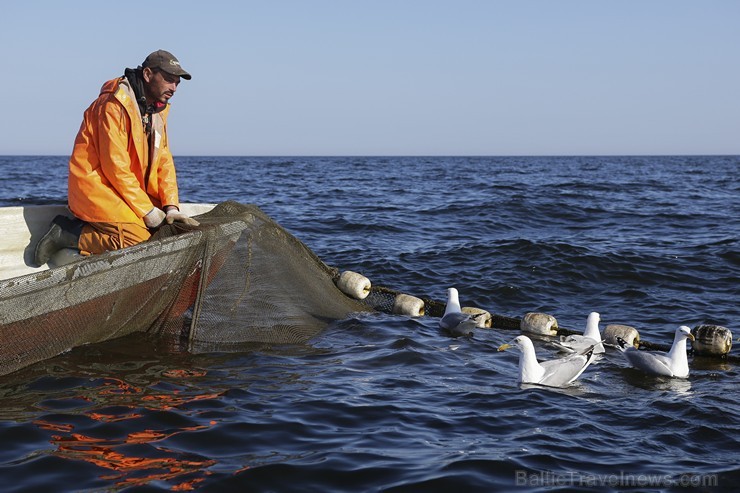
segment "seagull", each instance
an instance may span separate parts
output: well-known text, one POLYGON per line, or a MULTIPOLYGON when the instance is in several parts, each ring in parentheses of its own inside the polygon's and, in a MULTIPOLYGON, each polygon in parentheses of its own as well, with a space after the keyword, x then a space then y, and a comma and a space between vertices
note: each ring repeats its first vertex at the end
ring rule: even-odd
POLYGON ((444 314, 439 323, 439 327, 452 335, 456 337, 461 336, 471 336, 477 325, 476 318, 480 315, 471 315, 462 312, 459 301, 458 292, 456 288, 452 287, 448 289, 448 298, 444 314))
POLYGON ((576 352, 580 352, 594 345, 594 354, 604 353, 605 349, 601 337, 599 329, 600 315, 596 312, 591 312, 588 317, 585 332, 581 335, 572 335, 565 337, 561 337, 560 341, 552 342, 560 349, 571 353, 576 352))
POLYGON ((595 344, 584 351, 571 354, 562 358, 538 362, 533 344, 530 338, 524 335, 519 335, 510 342, 499 347, 497 351, 503 351, 512 346, 518 347, 521 352, 519 359, 519 383, 537 384, 554 387, 564 387, 577 379, 593 360, 595 344))
POLYGON ((687 378, 689 374, 689 369, 687 357, 687 347, 686 340, 689 339, 693 341, 695 339, 691 332, 690 328, 686 326, 682 326, 676 329, 672 347, 668 353, 655 351, 650 352, 637 350, 634 346, 628 344, 621 338, 617 338, 620 350, 631 366, 644 372, 652 375, 682 378, 687 378))

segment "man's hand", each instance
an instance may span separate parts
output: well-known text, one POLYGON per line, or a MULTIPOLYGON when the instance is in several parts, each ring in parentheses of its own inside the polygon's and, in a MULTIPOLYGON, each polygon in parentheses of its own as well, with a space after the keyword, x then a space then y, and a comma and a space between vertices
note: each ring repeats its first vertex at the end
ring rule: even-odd
POLYGON ((166 220, 167 224, 171 224, 174 222, 180 222, 190 226, 198 226, 200 223, 196 220, 179 211, 178 209, 174 208, 170 208, 166 214, 166 220))
POLYGON ((161 209, 155 207, 146 214, 143 218, 144 223, 148 228, 153 229, 159 228, 163 223, 165 221, 166 215, 161 209))

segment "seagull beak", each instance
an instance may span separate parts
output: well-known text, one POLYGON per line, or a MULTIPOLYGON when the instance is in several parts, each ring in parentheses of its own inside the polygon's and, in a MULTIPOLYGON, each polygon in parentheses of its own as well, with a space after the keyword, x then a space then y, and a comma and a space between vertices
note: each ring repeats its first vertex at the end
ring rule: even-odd
POLYGON ((688 339, 692 341, 695 341, 695 336, 693 334, 689 333, 687 336, 688 339))
POLYGON ((507 349, 511 347, 511 345, 507 343, 502 345, 498 348, 499 353, 501 351, 505 351, 507 349))

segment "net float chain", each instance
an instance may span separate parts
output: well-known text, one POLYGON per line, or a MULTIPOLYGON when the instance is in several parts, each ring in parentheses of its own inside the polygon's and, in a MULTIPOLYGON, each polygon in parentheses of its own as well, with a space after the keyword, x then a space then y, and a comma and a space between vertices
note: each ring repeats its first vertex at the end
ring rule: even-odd
MULTIPOLYGON (((733 337, 730 330, 724 326, 702 324, 695 327, 692 331, 695 339, 692 343, 693 352, 697 355, 716 356, 725 356, 731 351, 733 337)), ((551 315, 543 313, 529 312, 520 320, 520 328, 523 332, 552 337, 557 335, 559 330, 557 320, 551 315)), ((602 340, 606 343, 616 346, 618 337, 637 348, 640 343, 640 336, 638 331, 632 326, 616 324, 611 324, 606 326, 602 334, 602 340)))
MULTIPOLYGON (((358 300, 364 300, 371 292, 372 285, 369 279, 361 274, 351 271, 343 271, 336 282, 338 289, 348 296, 358 300)), ((414 317, 419 317, 425 315, 425 306, 424 301, 416 297, 404 294, 397 294, 395 298, 392 313, 414 317)))
MULTIPOLYGON (((336 283, 337 287, 346 295, 358 300, 363 300, 368 296, 371 291, 372 285, 368 278, 358 273, 350 271, 343 271, 340 275, 336 283)), ((425 303, 422 299, 409 295, 400 293, 395 296, 392 314, 414 317, 420 317, 425 315, 425 303)), ((471 307, 462 307, 461 311, 477 317, 477 326, 483 328, 490 328, 492 325, 492 317, 490 313, 479 308, 471 307)))
MULTIPOLYGON (((425 303, 422 299, 406 294, 398 294, 395 299, 392 313, 396 315, 401 315, 413 317, 420 317, 425 315, 425 303)), ((476 326, 480 328, 492 328, 492 316, 488 311, 474 307, 461 307, 461 311, 472 316, 476 316, 476 326)))
MULTIPOLYGON (((716 356, 726 356, 730 351, 732 346, 733 338, 730 330, 723 326, 703 324, 695 327, 692 331, 695 339, 692 343, 693 352, 697 355, 716 356)), ((554 337, 558 334, 559 328, 556 318, 550 314, 535 312, 525 313, 520 322, 521 331, 532 334, 554 337)), ((368 278, 358 273, 351 271, 343 271, 336 283, 337 287, 346 295, 359 300, 364 300, 371 292, 372 284, 368 278)), ((637 348, 640 343, 640 336, 638 331, 632 326, 618 324, 608 324, 602 334, 602 339, 605 343, 616 346, 618 337, 637 348)), ((420 317, 425 315, 425 304, 422 299, 406 294, 397 294, 395 298, 392 313, 412 317, 420 317)), ((492 324, 492 317, 490 313, 482 309, 471 307, 462 307, 462 312, 477 316, 477 326, 483 328, 490 328, 492 324)))

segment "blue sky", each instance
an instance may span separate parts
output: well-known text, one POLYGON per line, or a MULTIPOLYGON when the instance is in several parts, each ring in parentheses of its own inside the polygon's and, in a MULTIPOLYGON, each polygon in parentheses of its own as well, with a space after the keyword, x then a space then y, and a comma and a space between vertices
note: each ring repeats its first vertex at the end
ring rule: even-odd
POLYGON ((307 0, 162 2, 32 1, 4 3, 0 20, 0 56, 4 65, 0 85, 0 106, 3 112, 0 154, 69 154, 85 108, 96 97, 102 83, 141 63, 149 52, 162 48, 173 52, 194 78, 182 83, 173 99, 169 123, 170 142, 175 155, 517 155, 740 154, 740 0, 307 0))

